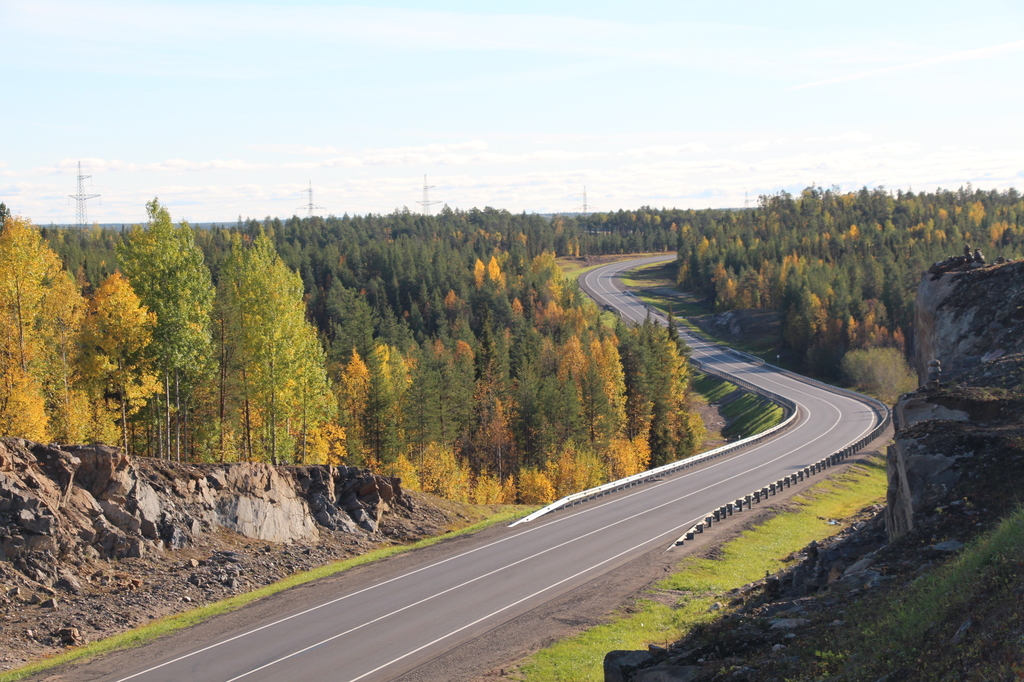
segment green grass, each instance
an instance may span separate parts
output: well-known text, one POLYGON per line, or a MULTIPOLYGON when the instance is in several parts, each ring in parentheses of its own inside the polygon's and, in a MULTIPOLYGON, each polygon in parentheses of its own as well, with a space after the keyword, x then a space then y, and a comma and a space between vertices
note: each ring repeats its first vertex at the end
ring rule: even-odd
POLYGON ((578 259, 571 257, 560 257, 556 259, 556 264, 560 269, 564 277, 568 279, 575 280, 584 273, 595 268, 614 262, 659 255, 665 255, 666 252, 646 252, 648 253, 627 254, 623 254, 613 257, 609 257, 601 262, 588 265, 582 259, 578 259))
POLYGON ((256 590, 156 620, 144 626, 64 652, 10 671, 0 674, 0 682, 11 682, 60 665, 114 651, 140 646, 157 638, 197 624, 212 617, 233 611, 253 602, 294 587, 330 576, 369 563, 415 549, 429 546, 454 537, 475 532, 494 525, 522 517, 538 508, 518 506, 504 509, 481 521, 461 529, 423 539, 407 545, 399 545, 382 548, 354 557, 295 574, 256 590))
MULTIPOLYGON (((729 424, 722 431, 722 436, 728 438, 736 437, 743 438, 759 433, 780 423, 784 417, 784 409, 767 399, 752 393, 744 393, 722 406, 721 413, 729 420, 729 424)), ((738 390, 736 385, 709 374, 697 373, 691 385, 708 403, 718 403, 738 390)))
POLYGON ((972 679, 1024 679, 1024 662, 1020 654, 1024 644, 1020 636, 1023 618, 1019 606, 1020 585, 1024 579, 1024 508, 1019 508, 1000 522, 994 530, 970 542, 958 556, 904 588, 884 595, 882 599, 860 605, 847 619, 858 625, 840 641, 832 643, 843 659, 851 662, 843 679, 877 679, 879 674, 896 670, 914 670, 920 679, 967 679, 956 672, 972 669, 972 679), (951 640, 969 616, 974 620, 973 629, 959 646, 950 646, 951 640))
POLYGON ((736 385, 708 374, 702 373, 697 373, 691 384, 692 388, 696 391, 709 403, 715 403, 723 399, 737 389, 736 385))
POLYGON ((670 263, 654 265, 636 269, 623 274, 622 281, 629 288, 646 304, 655 308, 667 316, 670 312, 677 319, 677 323, 701 335, 710 341, 758 356, 774 364, 778 364, 779 346, 781 339, 768 337, 756 337, 743 341, 727 340, 714 335, 696 325, 691 319, 711 314, 713 310, 699 302, 693 295, 684 292, 668 293, 657 293, 649 290, 655 288, 675 288, 675 280, 668 276, 671 272, 670 263))
POLYGON ((685 590, 691 594, 675 607, 646 600, 636 604, 638 612, 564 640, 535 654, 520 670, 523 680, 530 682, 600 682, 603 678, 603 658, 608 651, 619 649, 644 649, 648 643, 664 645, 680 638, 695 625, 717 618, 723 612, 709 613, 707 608, 723 593, 764 577, 766 572, 775 572, 786 565, 782 557, 802 548, 811 541, 824 539, 838 530, 826 520, 847 518, 864 507, 884 498, 887 484, 884 462, 873 461, 865 465, 852 467, 848 472, 817 484, 804 494, 793 498, 797 506, 795 511, 779 514, 724 545, 719 559, 686 559, 680 565, 680 571, 657 585, 659 589, 685 590))
POLYGON ((729 420, 729 424, 722 431, 722 435, 728 438, 735 437, 744 438, 761 432, 782 422, 784 417, 784 409, 765 398, 752 393, 745 393, 722 407, 722 414, 729 420))
POLYGON ((646 265, 623 273, 622 280, 626 286, 636 288, 666 287, 674 289, 676 285, 675 276, 675 261, 665 261, 646 265))

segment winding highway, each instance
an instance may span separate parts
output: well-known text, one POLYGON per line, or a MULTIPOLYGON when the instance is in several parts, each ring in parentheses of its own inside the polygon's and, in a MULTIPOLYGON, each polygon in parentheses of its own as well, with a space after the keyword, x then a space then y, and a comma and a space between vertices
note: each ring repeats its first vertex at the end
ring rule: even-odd
MULTIPOLYGON (((156 643, 94 661, 53 678, 122 681, 191 680, 217 682, 316 679, 360 681, 393 680, 651 550, 666 546, 712 509, 811 464, 869 433, 880 418, 867 403, 820 389, 691 337, 687 339, 697 359, 796 401, 800 420, 780 435, 724 459, 537 519, 480 539, 465 538, 398 557, 293 590, 272 602, 274 611, 258 603, 235 614, 169 636, 156 643)), ((649 314, 640 301, 622 291, 616 275, 655 258, 617 263, 592 270, 580 283, 601 304, 617 309, 627 321, 640 321, 649 314)))

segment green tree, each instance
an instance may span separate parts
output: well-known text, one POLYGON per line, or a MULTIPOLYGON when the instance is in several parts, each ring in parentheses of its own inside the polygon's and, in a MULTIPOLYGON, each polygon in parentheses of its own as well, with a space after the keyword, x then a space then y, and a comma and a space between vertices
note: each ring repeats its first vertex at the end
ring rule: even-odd
POLYGON ((231 255, 222 268, 219 294, 226 318, 224 343, 234 347, 221 353, 236 360, 232 370, 238 377, 234 384, 240 386, 240 418, 245 436, 243 447, 246 458, 259 457, 275 464, 305 457, 307 433, 335 415, 326 374, 324 353, 313 327, 306 321, 301 278, 284 264, 267 235, 261 231, 250 247, 236 236, 231 255))
POLYGON ((143 304, 157 316, 150 348, 151 358, 163 377, 163 423, 159 425, 157 455, 181 457, 183 439, 188 440, 188 409, 195 398, 198 387, 209 379, 212 366, 211 316, 214 299, 214 290, 202 251, 195 243, 195 234, 186 221, 175 227, 166 208, 155 199, 146 205, 150 223, 145 227, 135 226, 117 251, 121 266, 143 304))
POLYGON ((884 402, 893 403, 901 394, 914 390, 917 386, 917 381, 902 353, 897 348, 869 348, 849 351, 842 359, 841 366, 844 374, 850 383, 860 390, 872 394, 884 402))

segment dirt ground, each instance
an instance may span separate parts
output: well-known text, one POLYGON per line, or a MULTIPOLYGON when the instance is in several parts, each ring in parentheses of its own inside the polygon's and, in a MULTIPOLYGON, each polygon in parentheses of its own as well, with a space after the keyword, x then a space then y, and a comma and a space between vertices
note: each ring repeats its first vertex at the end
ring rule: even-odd
MULTIPOLYGON (((611 620, 616 614, 626 612, 637 599, 650 597, 652 585, 672 572, 684 557, 711 558, 726 543, 748 529, 787 509, 791 497, 821 481, 823 477, 814 477, 772 499, 771 503, 729 518, 716 526, 714 532, 701 534, 681 547, 656 549, 570 593, 502 626, 400 678, 401 682, 441 682, 455 679, 482 682, 521 679, 515 669, 537 650, 611 620)), ((860 456, 828 471, 830 475, 839 474, 865 457, 880 454, 892 435, 890 429, 862 451, 860 456)), ((842 532, 846 526, 836 525, 836 534, 842 532)))
MULTIPOLYGON (((349 537, 327 538, 319 546, 279 546, 224 537, 205 546, 191 548, 191 555, 177 554, 172 562, 146 558, 127 560, 83 588, 81 596, 60 597, 57 608, 24 602, 4 604, 1 650, 6 668, 65 649, 57 632, 76 626, 87 641, 126 630, 159 617, 264 585, 295 571, 308 569, 370 549, 374 542, 349 537)), ((788 499, 812 483, 806 482, 756 509, 730 518, 683 547, 658 548, 624 566, 471 641, 400 678, 404 682, 518 679, 515 667, 538 649, 608 620, 648 592, 654 582, 670 573, 685 555, 711 556, 725 542, 784 509, 788 499)), ((324 581, 344 581, 348 588, 396 575, 451 551, 463 551, 512 531, 500 524, 470 536, 464 536, 350 571, 324 581)), ((411 539, 475 521, 455 506, 441 501, 435 507, 425 497, 414 493, 417 511, 390 519, 378 544, 411 539)), ((250 618, 315 599, 319 591, 310 583, 194 626, 189 636, 214 638, 243 625, 250 618)), ((98 679, 119 669, 134 655, 129 650, 43 673, 31 679, 53 681, 98 679)))
POLYGON ((64 650, 69 646, 84 644, 143 625, 152 620, 262 587, 292 574, 365 553, 377 547, 410 542, 470 524, 480 519, 472 510, 428 495, 405 491, 413 500, 413 511, 400 508, 384 517, 378 535, 333 532, 321 528, 321 540, 315 544, 279 544, 247 539, 231 532, 210 533, 196 544, 174 552, 150 553, 143 557, 124 559, 113 562, 99 561, 88 579, 57 589, 30 591, 20 587, 10 587, 10 567, 1 566, 0 617, 0 670, 8 670, 64 650))

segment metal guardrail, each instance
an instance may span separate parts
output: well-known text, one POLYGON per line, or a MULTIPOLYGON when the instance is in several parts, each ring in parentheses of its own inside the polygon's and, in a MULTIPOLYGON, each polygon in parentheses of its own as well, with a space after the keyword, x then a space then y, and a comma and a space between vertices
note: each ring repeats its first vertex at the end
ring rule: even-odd
MULTIPOLYGON (((653 480, 664 474, 672 473, 727 454, 770 437, 792 424, 798 416, 797 406, 792 400, 710 367, 691 357, 688 362, 702 371, 719 377, 780 404, 789 414, 783 422, 758 434, 691 457, 564 497, 512 523, 510 527, 534 520, 552 511, 568 507, 653 480)), ((733 502, 728 503, 707 515, 704 522, 696 525, 675 543, 680 545, 707 527, 738 510, 742 511, 744 503, 748 507, 787 487, 836 464, 857 452, 879 436, 891 422, 891 414, 887 406, 874 398, 824 383, 771 364, 756 356, 726 347, 726 352, 731 352, 758 366, 765 366, 804 382, 835 393, 846 395, 871 404, 882 418, 879 424, 866 436, 812 465, 733 502)), ((686 332, 697 340, 706 341, 698 333, 686 332)), ((637 298, 627 290, 626 294, 637 298)), ((644 305, 650 312, 651 307, 644 305)))
MULTIPOLYGON (((657 478, 727 454, 770 437, 792 424, 797 416, 797 406, 792 400, 710 367, 699 361, 691 358, 690 363, 702 371, 719 377, 780 404, 789 414, 783 422, 758 434, 691 457, 564 497, 512 523, 509 527, 534 520, 550 512, 579 504, 614 492, 645 483, 657 478)), ((823 389, 846 395, 871 404, 882 417, 880 423, 866 436, 799 472, 752 493, 744 498, 748 507, 781 489, 839 463, 857 452, 880 435, 891 422, 891 413, 883 403, 871 397, 827 384, 770 364, 755 356, 730 348, 726 350, 758 365, 767 367, 823 389)), ((724 513, 732 514, 737 505, 731 502, 705 517, 708 527, 724 513)), ((676 544, 682 544, 682 537, 676 544)))
POLYGON ((875 430, 880 434, 891 421, 891 413, 888 407, 880 401, 872 397, 826 383, 791 371, 767 362, 761 358, 729 347, 728 351, 760 366, 764 366, 803 382, 831 392, 847 396, 871 404, 882 419, 879 425, 875 430))
POLYGON ((509 527, 534 520, 549 512, 575 505, 617 491, 645 483, 664 475, 678 471, 730 453, 754 443, 759 442, 777 433, 792 424, 797 416, 797 406, 793 401, 780 395, 708 367, 704 367, 702 362, 690 359, 690 363, 696 366, 703 371, 720 377, 745 389, 763 396, 781 405, 787 414, 783 422, 762 432, 706 452, 593 488, 564 497, 512 523, 509 527))
POLYGON ((767 363, 762 359, 734 349, 726 349, 749 361, 753 361, 760 366, 766 366, 802 381, 832 392, 849 396, 870 404, 883 416, 880 423, 868 434, 857 441, 794 474, 783 478, 706 514, 703 521, 696 524, 675 541, 675 545, 682 545, 730 515, 742 511, 745 505, 748 509, 782 490, 840 463, 860 450, 878 437, 891 424, 891 413, 887 406, 876 399, 845 389, 833 386, 767 363))

